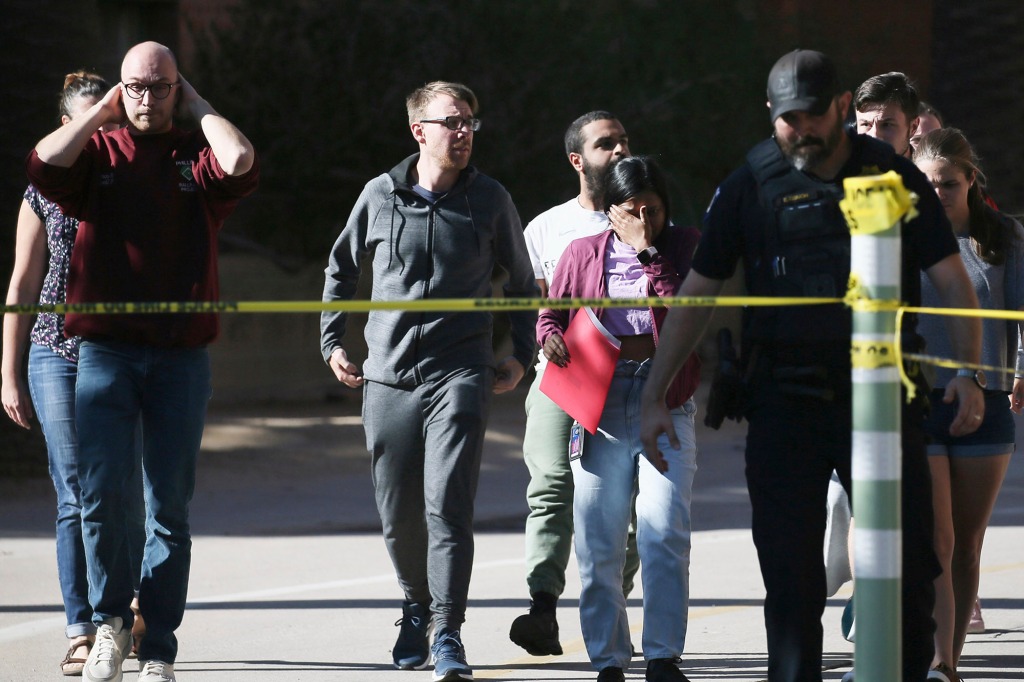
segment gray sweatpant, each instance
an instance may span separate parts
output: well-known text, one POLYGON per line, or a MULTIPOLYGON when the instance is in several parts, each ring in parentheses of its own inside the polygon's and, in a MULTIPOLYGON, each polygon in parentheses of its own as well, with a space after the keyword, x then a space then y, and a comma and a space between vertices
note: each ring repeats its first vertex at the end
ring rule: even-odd
POLYGON ((474 553, 472 522, 485 431, 492 395, 494 372, 489 366, 459 370, 439 380, 413 387, 393 386, 368 381, 364 386, 362 414, 368 449, 372 456, 372 474, 385 542, 407 602, 430 603, 437 629, 459 629, 464 620, 474 553))

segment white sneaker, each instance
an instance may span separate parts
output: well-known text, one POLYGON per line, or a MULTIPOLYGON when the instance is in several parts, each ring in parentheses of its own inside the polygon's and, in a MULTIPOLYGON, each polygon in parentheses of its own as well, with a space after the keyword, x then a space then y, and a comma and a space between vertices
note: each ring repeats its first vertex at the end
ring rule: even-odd
POLYGON ((82 672, 83 678, 86 682, 122 682, 122 666, 124 658, 131 649, 132 640, 130 631, 122 626, 122 619, 114 618, 111 622, 100 625, 96 634, 96 639, 82 672))
POLYGON ((173 664, 155 660, 144 661, 144 663, 137 678, 138 682, 175 682, 174 668, 173 664))

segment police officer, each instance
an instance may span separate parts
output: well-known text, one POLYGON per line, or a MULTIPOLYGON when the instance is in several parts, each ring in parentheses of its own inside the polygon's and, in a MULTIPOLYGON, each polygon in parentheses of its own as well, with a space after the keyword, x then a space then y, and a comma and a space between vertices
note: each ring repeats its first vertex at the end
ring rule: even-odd
MULTIPOLYGON (((844 178, 893 170, 901 174, 905 186, 919 195, 919 215, 905 224, 902 234, 902 294, 911 305, 918 304, 921 270, 935 283, 947 307, 978 307, 949 224, 925 177, 886 144, 843 128, 852 95, 841 89, 833 62, 823 53, 798 49, 780 58, 768 76, 768 101, 775 136, 754 147, 743 164, 720 185, 705 215, 703 236, 679 296, 716 296, 742 259, 747 290, 757 296, 843 296, 850 272, 849 231, 837 206, 844 178)), ((746 474, 753 515, 752 532, 766 589, 765 612, 771 682, 820 681, 825 580, 822 552, 827 487, 834 468, 849 492, 851 449, 850 311, 840 303, 828 306, 752 307, 744 310, 742 359, 748 379, 744 413, 750 424, 746 449, 746 474)), ((939 570, 931 544, 932 520, 929 482, 919 406, 911 404, 903 413, 903 642, 904 680, 924 681, 933 655, 932 583, 939 570)), ((663 398, 670 380, 697 343, 713 310, 707 307, 673 307, 665 324, 643 400, 642 436, 648 458, 661 465, 656 439, 663 432, 676 439, 663 398)), ((950 431, 968 433, 976 429, 984 410, 982 392, 970 377, 958 376, 947 385, 945 401, 959 400, 959 411, 950 431)), ((981 329, 977 320, 950 317, 954 348, 960 361, 978 362, 981 329)))

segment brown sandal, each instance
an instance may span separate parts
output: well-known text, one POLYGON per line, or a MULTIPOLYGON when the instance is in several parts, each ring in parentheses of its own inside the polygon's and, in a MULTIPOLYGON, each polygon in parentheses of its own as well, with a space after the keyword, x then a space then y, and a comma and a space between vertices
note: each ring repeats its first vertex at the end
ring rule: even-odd
POLYGON ((60 665, 64 676, 81 676, 83 672, 87 659, 88 655, 92 648, 93 642, 86 640, 76 644, 72 644, 69 648, 63 660, 60 665), (73 654, 82 647, 86 647, 86 658, 73 657, 73 654))
POLYGON ((132 638, 132 651, 128 654, 128 658, 137 658, 140 643, 146 632, 146 627, 138 606, 138 599, 136 598, 131 605, 131 609, 134 615, 134 622, 131 630, 132 638))

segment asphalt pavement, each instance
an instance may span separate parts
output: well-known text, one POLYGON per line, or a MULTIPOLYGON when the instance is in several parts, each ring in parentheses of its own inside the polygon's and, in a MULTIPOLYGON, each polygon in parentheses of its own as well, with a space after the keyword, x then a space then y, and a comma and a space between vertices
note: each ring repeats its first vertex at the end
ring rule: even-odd
MULTIPOLYGON (((330 403, 212 408, 207 424, 193 507, 193 558, 188 609, 178 634, 180 646, 176 668, 179 681, 427 681, 430 671, 395 671, 390 658, 401 596, 379 532, 356 393, 330 403)), ((596 676, 586 657, 578 621, 578 577, 571 561, 567 589, 558 606, 564 656, 532 658, 508 640, 508 625, 527 608, 523 532, 527 472, 521 456, 524 386, 496 399, 488 434, 476 507, 477 547, 464 640, 477 680, 593 680, 596 676)), ((743 427, 730 422, 719 432, 698 427, 699 467, 695 481, 689 622, 683 669, 691 680, 765 681, 766 647, 761 606, 764 593, 749 530, 749 506, 743 476, 743 427)), ((49 479, 0 480, 0 681, 62 680, 58 664, 66 649, 53 543, 54 495, 49 479)), ((1024 680, 1024 461, 1015 454, 984 547, 980 593, 988 631, 968 637, 960 670, 966 681, 1024 680)), ((824 618, 825 680, 838 680, 851 666, 853 646, 840 637, 840 612, 853 587, 848 584, 829 602, 824 618)), ((640 587, 628 600, 634 643, 640 648, 642 627, 640 587)), ((637 657, 626 679, 643 680, 643 660, 637 657)), ((125 664, 125 681, 135 680, 137 663, 125 664)))

